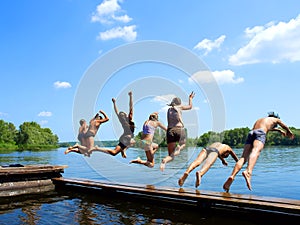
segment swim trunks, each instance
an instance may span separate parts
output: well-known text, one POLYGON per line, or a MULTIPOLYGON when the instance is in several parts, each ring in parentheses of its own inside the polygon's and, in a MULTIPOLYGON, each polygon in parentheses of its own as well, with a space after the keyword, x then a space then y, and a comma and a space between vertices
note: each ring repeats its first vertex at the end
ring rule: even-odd
POLYGON ((95 134, 92 132, 88 130, 85 135, 86 138, 93 137, 95 137, 95 134))
POLYGON ((123 135, 119 138, 119 142, 118 144, 121 148, 122 150, 128 147, 129 146, 130 146, 133 135, 123 135))
POLYGON ((167 143, 178 142, 185 142, 186 136, 185 128, 181 127, 171 127, 173 128, 168 128, 167 131, 167 143))
POLYGON ((218 154, 219 156, 219 152, 218 149, 211 147, 206 147, 204 148, 207 152, 207 154, 211 154, 209 153, 214 152, 218 154))
POLYGON ((153 141, 147 140, 141 140, 143 147, 147 146, 151 146, 152 142, 153 141))
POLYGON ((265 144, 266 138, 266 133, 261 129, 254 129, 256 130, 251 130, 248 134, 245 144, 253 144, 254 140, 258 140, 262 142, 264 144, 265 144))

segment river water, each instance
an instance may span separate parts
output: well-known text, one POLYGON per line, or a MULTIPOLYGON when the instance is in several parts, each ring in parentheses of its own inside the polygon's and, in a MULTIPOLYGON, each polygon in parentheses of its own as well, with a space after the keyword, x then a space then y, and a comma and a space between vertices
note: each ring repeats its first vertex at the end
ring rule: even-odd
MULTIPOLYGON (((67 191, 63 193, 52 192, 37 196, 25 196, 9 199, 1 199, 0 204, 0 224, 131 224, 229 224, 233 225, 238 224, 244 225, 249 224, 256 224, 245 220, 233 218, 226 218, 216 215, 205 215, 194 212, 162 206, 154 206, 146 203, 138 203, 122 199, 110 199, 103 196, 97 196, 67 191)), ((155 158, 156 163, 155 167, 151 169, 141 165, 128 163, 136 157, 146 158, 143 150, 135 148, 128 149, 126 160, 119 155, 114 157, 96 151, 89 157, 74 153, 64 154, 64 148, 46 151, 0 152, 0 165, 6 165, 19 163, 24 165, 37 164, 68 165, 62 175, 67 178, 79 178, 120 183, 129 183, 169 187, 179 189, 178 180, 188 166, 195 158, 201 149, 197 148, 188 148, 182 151, 180 155, 167 165, 165 171, 161 172, 159 168, 159 163, 168 152, 164 147, 157 152, 155 158)), ((252 191, 248 190, 242 175, 238 174, 230 189, 230 193, 295 199, 300 200, 300 147, 273 147, 263 149, 254 169, 252 180, 252 191)), ((210 170, 203 176, 201 185, 197 190, 205 190, 223 192, 222 186, 231 172, 235 162, 229 157, 227 167, 222 165, 221 161, 217 160, 210 170)), ((182 188, 194 189, 196 168, 186 180, 182 188)), ((239 157, 243 149, 233 149, 239 157)))

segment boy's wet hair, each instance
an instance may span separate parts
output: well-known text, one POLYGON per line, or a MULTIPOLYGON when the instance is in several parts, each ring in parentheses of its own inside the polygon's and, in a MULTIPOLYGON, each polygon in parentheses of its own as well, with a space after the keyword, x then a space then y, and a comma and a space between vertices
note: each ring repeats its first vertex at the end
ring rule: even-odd
POLYGON ((268 113, 269 118, 270 117, 274 117, 280 119, 280 117, 278 113, 273 111, 269 112, 268 113))

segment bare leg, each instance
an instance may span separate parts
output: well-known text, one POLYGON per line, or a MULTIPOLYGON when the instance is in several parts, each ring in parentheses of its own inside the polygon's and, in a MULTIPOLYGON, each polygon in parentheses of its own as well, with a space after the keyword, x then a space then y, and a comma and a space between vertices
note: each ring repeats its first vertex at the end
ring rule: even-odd
POLYGON ((73 152, 81 154, 81 153, 78 149, 78 148, 69 147, 64 153, 65 154, 69 154, 67 153, 73 152))
POLYGON ((143 162, 140 157, 137 157, 137 159, 131 160, 130 163, 144 164, 143 163, 143 162))
POLYGON ((165 168, 166 164, 174 159, 174 155, 173 157, 171 156, 166 156, 162 161, 160 165, 160 170, 163 172, 165 168))
POLYGON ((182 145, 177 145, 177 147, 176 147, 174 152, 174 156, 178 156, 179 155, 181 150, 184 148, 185 148, 185 144, 180 144, 182 145))
POLYGON ((246 170, 242 172, 242 174, 246 181, 247 186, 250 191, 252 190, 251 183, 251 174, 246 170))
POLYGON ((173 160, 174 158, 174 153, 176 146, 176 142, 171 142, 173 143, 168 143, 168 156, 165 157, 162 161, 160 166, 160 170, 163 171, 164 171, 166 164, 167 163, 173 160))
POLYGON ((184 183, 189 174, 190 173, 185 172, 183 175, 178 181, 179 186, 182 186, 184 183))
POLYGON ((89 153, 96 151, 102 152, 114 156, 121 152, 122 150, 120 146, 119 145, 114 148, 116 149, 104 148, 96 146, 92 149, 89 150, 89 153))
POLYGON ((197 157, 189 166, 183 175, 178 181, 179 186, 182 186, 184 184, 185 180, 191 171, 192 171, 201 164, 206 157, 207 155, 206 150, 202 149, 200 153, 199 153, 197 157))
POLYGON ((243 166, 247 161, 249 157, 252 147, 252 145, 248 144, 247 143, 244 147, 244 150, 242 156, 235 165, 235 166, 230 177, 227 179, 223 186, 223 188, 227 193, 229 190, 231 185, 235 178, 235 177, 239 171, 240 171, 243 166))
POLYGON ((84 146, 77 144, 75 144, 75 145, 68 148, 64 153, 67 154, 71 152, 79 153, 80 154, 84 154, 85 156, 89 156, 88 152, 88 148, 84 146))
POLYGON ((197 188, 199 185, 200 187, 202 175, 201 174, 198 170, 196 173, 196 180, 195 187, 197 188))
POLYGON ((146 166, 150 168, 153 168, 154 167, 154 163, 146 160, 141 160, 139 156, 137 159, 131 161, 130 163, 132 163, 141 164, 146 166))
POLYGON ((252 190, 251 183, 252 172, 255 165, 262 149, 263 149, 264 145, 261 141, 255 140, 253 144, 253 148, 249 157, 248 165, 245 171, 243 171, 242 175, 243 175, 246 181, 247 186, 249 190, 252 190))
POLYGON ((207 153, 208 152, 204 151, 201 152, 205 152, 207 156, 206 158, 206 160, 204 164, 200 170, 196 172, 196 181, 195 186, 196 188, 200 185, 202 177, 211 167, 215 162, 218 157, 218 153, 214 152, 211 152, 207 155, 207 153))
POLYGON ((127 156, 125 152, 126 149, 122 149, 124 150, 121 150, 121 154, 123 158, 127 158, 127 156))

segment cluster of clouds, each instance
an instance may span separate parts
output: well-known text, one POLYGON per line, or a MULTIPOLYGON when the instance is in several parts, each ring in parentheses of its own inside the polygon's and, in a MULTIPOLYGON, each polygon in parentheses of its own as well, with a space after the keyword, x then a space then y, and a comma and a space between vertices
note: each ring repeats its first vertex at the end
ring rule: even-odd
POLYGON ((124 2, 121 0, 105 0, 97 6, 96 11, 92 14, 91 21, 95 23, 97 22, 106 27, 110 28, 98 34, 97 39, 102 40, 107 40, 120 38, 128 42, 135 41, 137 36, 136 27, 134 24, 130 25, 129 24, 132 20, 132 18, 126 14, 126 11, 122 9, 119 3, 124 2))
MULTIPOLYGON (((276 22, 272 21, 262 26, 247 27, 244 31, 244 39, 245 43, 233 54, 228 57, 228 64, 232 66, 237 66, 260 63, 270 63, 293 62, 300 60, 300 14, 296 18, 286 22, 276 22)), ((194 46, 194 51, 202 51, 204 56, 205 56, 214 50, 221 51, 221 48, 226 39, 226 35, 222 35, 214 40, 204 39, 194 46)), ((232 83, 239 83, 245 80, 242 78, 236 78, 235 73, 231 70, 225 70, 221 71, 216 71, 212 72, 215 79, 219 84, 232 83)), ((202 82, 209 82, 202 74, 198 73, 198 74, 193 75, 193 79, 202 82)))
MULTIPOLYGON (((38 113, 38 117, 52 117, 52 112, 48 111, 40 111, 42 112, 38 113)), ((44 119, 40 120, 39 123, 40 125, 44 125, 48 123, 48 120, 44 119)))
MULTIPOLYGON (((244 30, 245 44, 237 50, 235 54, 229 56, 228 61, 230 65, 236 66, 259 63, 278 63, 286 61, 293 62, 300 60, 300 14, 296 18, 286 22, 280 22, 276 23, 273 21, 261 26, 255 26, 251 28, 248 27, 244 30)), ((214 50, 219 50, 224 42, 226 37, 224 34, 215 40, 204 39, 198 43, 193 50, 204 51, 203 55, 206 55, 214 50)))

